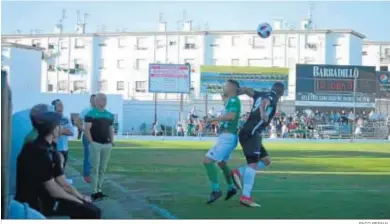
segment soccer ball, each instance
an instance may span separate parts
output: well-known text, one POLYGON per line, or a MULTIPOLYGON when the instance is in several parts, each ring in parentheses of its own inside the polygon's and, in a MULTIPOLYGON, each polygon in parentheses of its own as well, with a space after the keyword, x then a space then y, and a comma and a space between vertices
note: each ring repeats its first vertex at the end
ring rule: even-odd
POLYGON ((262 38, 267 38, 271 35, 272 31, 272 28, 270 24, 266 23, 261 23, 257 28, 257 34, 262 38))

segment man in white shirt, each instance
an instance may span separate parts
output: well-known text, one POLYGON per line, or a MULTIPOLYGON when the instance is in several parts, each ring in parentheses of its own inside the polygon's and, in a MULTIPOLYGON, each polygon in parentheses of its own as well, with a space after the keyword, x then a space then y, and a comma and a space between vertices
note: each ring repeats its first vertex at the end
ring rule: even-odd
MULTIPOLYGON (((82 140, 84 151, 83 170, 84 180, 88 183, 92 182, 91 181, 90 176, 90 171, 91 167, 89 157, 89 146, 88 141, 83 132, 82 140)), ((85 120, 85 115, 92 109, 95 107, 95 99, 96 95, 94 94, 92 94, 90 98, 90 107, 87 108, 83 110, 80 114, 80 118, 83 123, 85 123, 84 118, 85 120)), ((83 125, 80 125, 80 123, 78 128, 81 130, 84 130, 83 125)))

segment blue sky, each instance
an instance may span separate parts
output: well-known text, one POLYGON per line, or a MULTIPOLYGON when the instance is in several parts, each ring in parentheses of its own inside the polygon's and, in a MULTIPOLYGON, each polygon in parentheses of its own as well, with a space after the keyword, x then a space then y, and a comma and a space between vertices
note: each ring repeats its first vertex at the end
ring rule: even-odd
MULTIPOLYGON (((30 29, 39 29, 45 32, 52 32, 54 25, 60 18, 62 9, 66 9, 68 17, 65 22, 65 32, 73 32, 76 19, 76 11, 80 10, 81 14, 86 13, 92 14, 88 18, 87 32, 95 32, 98 26, 105 25, 108 31, 114 31, 120 28, 125 28, 129 31, 150 31, 157 30, 159 13, 163 13, 163 17, 168 23, 168 29, 173 30, 177 29, 176 21, 182 18, 183 10, 186 10, 188 19, 194 20, 194 27, 199 26, 203 27, 207 22, 210 29, 215 30, 226 30, 255 29, 260 22, 270 22, 275 18, 282 18, 298 28, 301 20, 307 16, 308 8, 308 2, 194 2, 118 2, 86 1, 82 2, 70 1, 56 1, 52 2, 40 1, 30 1, 26 2, 18 1, 6 2, 2 1, 2 34, 16 33, 18 29, 25 33, 29 33, 30 29)), ((390 41, 390 25, 389 21, 390 1, 374 2, 357 2, 315 2, 314 11, 314 20, 318 29, 353 29, 366 35, 368 40, 385 41, 390 41)))

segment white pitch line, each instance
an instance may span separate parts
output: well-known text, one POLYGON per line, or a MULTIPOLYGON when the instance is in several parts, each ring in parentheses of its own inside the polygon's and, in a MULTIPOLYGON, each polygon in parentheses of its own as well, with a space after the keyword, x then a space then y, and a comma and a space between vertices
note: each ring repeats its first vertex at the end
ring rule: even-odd
POLYGON ((256 171, 256 173, 263 174, 293 174, 312 175, 382 175, 386 176, 390 175, 390 172, 364 172, 346 171, 348 172, 340 171, 288 171, 270 170, 263 170, 259 171, 256 171))
POLYGON ((252 190, 252 192, 274 193, 363 193, 367 192, 372 193, 378 193, 385 192, 390 193, 390 190, 370 189, 360 189, 362 190, 356 189, 295 189, 297 190, 291 189, 276 189, 270 190, 272 189, 266 190, 256 189, 258 190, 252 190))

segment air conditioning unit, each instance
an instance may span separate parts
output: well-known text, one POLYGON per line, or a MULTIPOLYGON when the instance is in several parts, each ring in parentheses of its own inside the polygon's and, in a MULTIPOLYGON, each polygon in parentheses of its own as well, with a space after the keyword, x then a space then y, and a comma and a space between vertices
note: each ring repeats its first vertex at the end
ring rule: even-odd
POLYGON ((52 44, 48 44, 48 49, 52 50, 53 48, 54 50, 54 45, 52 44))
POLYGON ((48 71, 55 71, 55 66, 53 65, 48 65, 48 71))
POLYGON ((317 48, 317 44, 307 43, 306 46, 306 48, 313 49, 311 50, 316 50, 317 48))
POLYGON ((184 47, 186 49, 195 49, 195 44, 191 43, 186 43, 184 47))

